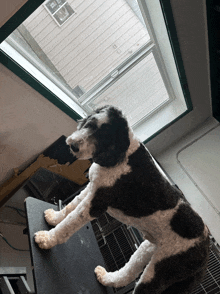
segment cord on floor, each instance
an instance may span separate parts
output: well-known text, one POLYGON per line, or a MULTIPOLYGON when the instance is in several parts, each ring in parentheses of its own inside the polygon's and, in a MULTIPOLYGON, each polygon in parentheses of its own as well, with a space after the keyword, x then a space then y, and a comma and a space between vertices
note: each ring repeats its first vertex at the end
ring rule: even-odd
POLYGON ((21 249, 15 248, 15 247, 11 245, 8 241, 3 235, 4 234, 0 233, 0 237, 13 249, 19 251, 29 251, 31 250, 21 249))

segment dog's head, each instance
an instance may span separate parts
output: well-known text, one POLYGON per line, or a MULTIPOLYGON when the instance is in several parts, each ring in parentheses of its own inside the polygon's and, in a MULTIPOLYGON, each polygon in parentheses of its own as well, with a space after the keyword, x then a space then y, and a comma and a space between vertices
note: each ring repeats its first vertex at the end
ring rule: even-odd
POLYGON ((102 166, 110 167, 122 162, 125 157, 125 155, 130 143, 129 136, 129 129, 127 121, 120 110, 112 106, 105 106, 100 108, 99 108, 86 118, 80 120, 76 132, 75 132, 67 138, 66 142, 70 147, 71 152, 79 159, 91 159, 102 166))

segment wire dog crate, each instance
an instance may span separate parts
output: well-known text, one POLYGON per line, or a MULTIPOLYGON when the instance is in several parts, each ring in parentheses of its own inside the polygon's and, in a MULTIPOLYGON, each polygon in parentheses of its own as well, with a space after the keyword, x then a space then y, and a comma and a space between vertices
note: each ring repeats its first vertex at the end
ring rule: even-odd
MULTIPOLYGON (((118 270, 126 264, 129 260, 131 256, 139 246, 141 242, 140 236, 139 236, 137 231, 131 227, 128 227, 115 219, 106 213, 100 217, 92 221, 92 225, 99 247, 104 259, 106 265, 106 269, 111 272, 118 270)), ((209 238, 211 239, 210 248, 210 256, 207 271, 205 276, 203 282, 194 289, 191 294, 215 294, 220 293, 220 252, 218 246, 215 242, 213 238, 209 238)), ((113 288, 114 293, 119 294, 131 294, 134 287, 134 282, 125 287, 119 288, 113 288)))
MULTIPOLYGON (((112 217, 106 213, 91 222, 97 241, 108 271, 113 272, 123 267, 129 260, 132 254, 133 254, 140 244, 140 242, 133 229, 128 227, 112 217)), ((130 293, 134 287, 134 283, 132 283, 127 286, 120 288, 113 288, 114 293, 121 294, 130 293)))
POLYGON ((220 293, 220 252, 218 248, 218 246, 215 242, 213 238, 211 238, 210 247, 210 252, 208 266, 206 272, 206 274, 201 284, 198 285, 191 294, 215 294, 220 293))

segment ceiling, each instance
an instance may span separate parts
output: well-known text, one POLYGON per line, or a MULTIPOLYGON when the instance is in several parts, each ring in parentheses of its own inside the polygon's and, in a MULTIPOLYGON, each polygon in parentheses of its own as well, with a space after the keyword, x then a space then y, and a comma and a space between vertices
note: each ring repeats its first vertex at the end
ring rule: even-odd
POLYGON ((28 1, 26 0, 11 0, 7 1, 3 1, 1 2, 0 19, 0 29, 18 10, 28 1))

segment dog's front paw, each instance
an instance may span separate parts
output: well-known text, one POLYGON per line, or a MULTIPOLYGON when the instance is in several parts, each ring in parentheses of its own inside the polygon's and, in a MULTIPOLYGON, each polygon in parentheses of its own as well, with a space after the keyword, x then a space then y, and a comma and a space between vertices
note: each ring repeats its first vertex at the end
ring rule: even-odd
POLYGON ((57 244, 57 240, 56 239, 55 234, 50 234, 49 231, 39 231, 35 233, 35 241, 41 249, 49 249, 53 247, 57 244))
POLYGON ((48 209, 44 212, 45 218, 46 220, 49 225, 55 226, 63 220, 62 216, 61 216, 59 211, 56 211, 52 209, 48 209))
POLYGON ((102 284, 105 285, 105 280, 104 278, 107 273, 107 271, 101 266, 97 266, 95 269, 95 273, 98 281, 102 284))

